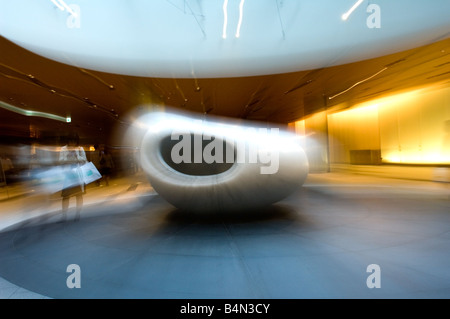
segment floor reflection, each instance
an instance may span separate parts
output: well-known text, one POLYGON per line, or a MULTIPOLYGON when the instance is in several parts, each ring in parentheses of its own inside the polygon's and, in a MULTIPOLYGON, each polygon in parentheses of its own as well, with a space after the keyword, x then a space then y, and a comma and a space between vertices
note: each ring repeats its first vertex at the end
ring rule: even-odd
POLYGON ((448 298, 450 294, 450 276, 447 271, 450 265, 448 250, 450 225, 449 204, 444 188, 429 188, 427 184, 415 184, 345 175, 322 175, 311 177, 300 191, 287 199, 264 210, 244 215, 193 215, 176 209, 157 195, 130 197, 86 205, 80 221, 57 222, 58 214, 29 220, 27 224, 0 233, 0 276, 24 288, 52 298, 405 298, 448 298), (383 276, 381 289, 370 289, 366 286, 367 266, 373 264, 380 265, 383 276), (80 265, 82 285, 80 289, 68 289, 66 267, 71 264, 80 265))

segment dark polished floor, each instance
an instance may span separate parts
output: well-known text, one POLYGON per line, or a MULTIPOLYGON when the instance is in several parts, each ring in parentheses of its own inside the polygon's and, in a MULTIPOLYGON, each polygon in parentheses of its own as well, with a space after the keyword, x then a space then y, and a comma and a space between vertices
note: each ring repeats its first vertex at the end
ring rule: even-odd
POLYGON ((73 221, 73 211, 66 223, 58 223, 60 216, 50 215, 35 218, 20 226, 11 227, 0 233, 0 277, 28 290, 52 298, 284 298, 292 299, 309 298, 450 298, 450 205, 448 184, 409 181, 344 174, 310 175, 302 189, 285 200, 262 211, 236 216, 202 216, 188 215, 173 208, 158 196, 141 196, 132 201, 112 201, 108 203, 86 205, 80 222, 73 221), (69 275, 66 267, 71 264, 78 264, 81 270, 81 288, 68 289, 66 282, 69 275), (370 274, 366 268, 372 264, 380 265, 380 288, 368 288, 366 281, 370 274))

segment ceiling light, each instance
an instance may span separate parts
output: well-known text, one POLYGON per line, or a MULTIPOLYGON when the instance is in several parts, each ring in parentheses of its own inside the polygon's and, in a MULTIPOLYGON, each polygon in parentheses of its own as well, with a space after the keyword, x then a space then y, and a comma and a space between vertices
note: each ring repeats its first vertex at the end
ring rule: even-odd
POLYGON ((72 16, 77 17, 77 15, 63 0, 59 0, 59 1, 64 7, 72 16))
POLYGON ((243 7, 245 0, 241 0, 240 4, 239 5, 239 19, 237 29, 235 36, 237 38, 241 37, 240 36, 240 29, 242 24, 243 12, 243 7))
POLYGON ((0 107, 5 109, 25 116, 40 117, 46 118, 63 122, 70 122, 69 118, 64 117, 49 113, 24 109, 14 106, 4 102, 0 101, 0 107))
POLYGON ((69 5, 68 5, 62 0, 51 0, 52 3, 56 6, 62 11, 67 10, 72 16, 77 17, 77 14, 71 9, 69 5))
POLYGON ((86 75, 90 76, 106 86, 111 90, 113 90, 115 86, 109 83, 108 83, 99 76, 96 75, 82 68, 79 68, 79 71, 86 75))
POLYGON ((57 1, 55 0, 51 0, 52 3, 56 6, 62 11, 64 11, 64 7, 57 1))
POLYGON ((341 92, 330 97, 328 97, 329 100, 333 99, 338 96, 347 92, 357 86, 375 77, 389 68, 385 67, 383 69, 374 74, 369 77, 354 84, 352 86, 345 90, 341 92))
POLYGON ((228 19, 227 12, 228 0, 224 0, 223 8, 224 16, 223 30, 222 37, 224 39, 226 39, 227 35, 226 34, 228 19))
POLYGON ((364 0, 359 0, 350 8, 351 9, 342 15, 342 20, 346 21, 353 12, 364 0))

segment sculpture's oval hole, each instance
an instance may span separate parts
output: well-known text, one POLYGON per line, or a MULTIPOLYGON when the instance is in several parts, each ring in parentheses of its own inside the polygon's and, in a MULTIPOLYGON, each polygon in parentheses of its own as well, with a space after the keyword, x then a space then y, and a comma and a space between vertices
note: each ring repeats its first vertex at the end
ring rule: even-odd
POLYGON ((174 136, 167 136, 161 140, 159 148, 161 156, 165 163, 172 168, 177 171, 184 174, 196 176, 201 176, 216 175, 229 170, 233 165, 236 159, 234 146, 226 142, 223 138, 212 137, 208 140, 201 134, 191 134, 187 133, 174 136))

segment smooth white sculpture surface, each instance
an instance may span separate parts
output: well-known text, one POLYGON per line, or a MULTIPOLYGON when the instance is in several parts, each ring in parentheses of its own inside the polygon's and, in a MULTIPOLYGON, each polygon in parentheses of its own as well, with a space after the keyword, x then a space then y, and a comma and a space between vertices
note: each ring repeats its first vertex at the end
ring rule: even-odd
POLYGON ((278 128, 256 127, 226 121, 204 120, 181 115, 157 112, 147 115, 136 122, 142 132, 141 137, 141 164, 156 192, 174 206, 184 211, 206 213, 211 213, 256 210, 281 200, 300 188, 308 175, 308 163, 306 155, 299 143, 299 137, 294 134, 282 131, 278 128))

